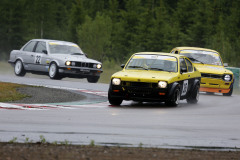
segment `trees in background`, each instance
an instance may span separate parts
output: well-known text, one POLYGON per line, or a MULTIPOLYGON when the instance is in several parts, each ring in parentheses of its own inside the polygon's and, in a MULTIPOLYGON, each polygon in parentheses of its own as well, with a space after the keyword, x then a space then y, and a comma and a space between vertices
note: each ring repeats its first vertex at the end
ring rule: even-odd
POLYGON ((18 49, 29 40, 35 38, 40 38, 64 40, 78 43, 83 50, 91 57, 102 61, 113 59, 121 63, 127 59, 133 52, 150 51, 157 51, 168 52, 173 48, 179 46, 190 46, 210 48, 220 52, 224 60, 231 65, 240 67, 240 55, 238 52, 240 48, 240 1, 218 0, 219 1, 204 0, 170 0, 87 0, 10 0, 0 0, 0 59, 8 59, 9 52, 13 49, 18 49))
POLYGON ((105 57, 107 57, 110 53, 111 43, 112 23, 110 17, 104 14, 102 14, 98 12, 93 20, 90 16, 85 16, 85 23, 84 23, 77 28, 77 35, 79 44, 81 44, 83 51, 87 53, 89 57, 93 57, 98 60, 103 61, 105 57))

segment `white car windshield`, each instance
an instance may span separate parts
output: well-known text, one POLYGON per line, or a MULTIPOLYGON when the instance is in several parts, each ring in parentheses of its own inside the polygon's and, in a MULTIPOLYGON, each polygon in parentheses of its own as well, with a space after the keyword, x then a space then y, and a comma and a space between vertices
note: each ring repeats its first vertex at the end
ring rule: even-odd
POLYGON ((130 70, 153 70, 162 71, 173 72, 177 72, 177 60, 176 58, 172 56, 158 55, 149 55, 137 54, 133 56, 127 65, 125 69, 130 70))
POLYGON ((84 54, 78 45, 72 43, 56 42, 49 42, 49 47, 50 53, 55 54, 69 54, 80 55, 84 55, 84 54))
POLYGON ((180 53, 180 54, 185 56, 189 58, 193 63, 199 63, 206 64, 217 65, 222 66, 222 62, 220 57, 218 53, 209 51, 197 50, 182 50, 180 53))

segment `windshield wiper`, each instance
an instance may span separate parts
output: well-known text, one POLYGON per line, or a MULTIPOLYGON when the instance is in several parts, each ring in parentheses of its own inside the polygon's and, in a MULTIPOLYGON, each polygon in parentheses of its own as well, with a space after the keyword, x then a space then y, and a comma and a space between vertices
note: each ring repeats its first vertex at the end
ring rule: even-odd
POLYGON ((151 69, 160 71, 173 72, 172 70, 168 70, 159 68, 148 68, 151 69))
POLYGON ((149 70, 148 69, 141 66, 128 66, 128 68, 140 68, 145 70, 149 70))
POLYGON ((192 57, 187 57, 191 60, 196 61, 201 63, 204 64, 203 62, 196 59, 192 57))
POLYGON ((83 53, 73 53, 70 55, 83 55, 83 53))
POLYGON ((163 69, 159 68, 148 68, 154 70, 163 71, 163 69))

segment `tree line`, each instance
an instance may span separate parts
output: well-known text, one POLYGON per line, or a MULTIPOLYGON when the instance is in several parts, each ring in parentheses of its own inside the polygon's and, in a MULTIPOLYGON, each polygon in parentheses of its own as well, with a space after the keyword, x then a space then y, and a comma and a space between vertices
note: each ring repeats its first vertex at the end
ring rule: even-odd
POLYGON ((234 0, 231 1, 227 0, 66 0, 0 0, 0 49, 1 59, 8 59, 9 52, 14 49, 18 49, 29 40, 38 38, 64 40, 77 43, 88 56, 101 61, 112 60, 122 63, 134 52, 149 51, 153 51, 170 52, 171 49, 178 46, 187 46, 202 47, 217 50, 221 55, 224 61, 229 63, 232 66, 240 67, 240 56, 239 52, 240 48, 240 0, 234 0))

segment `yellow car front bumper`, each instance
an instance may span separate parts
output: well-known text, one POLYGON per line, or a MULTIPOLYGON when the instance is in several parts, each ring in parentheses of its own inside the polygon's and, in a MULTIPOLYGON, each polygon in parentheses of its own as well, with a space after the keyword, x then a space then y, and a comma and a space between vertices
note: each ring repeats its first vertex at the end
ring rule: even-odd
POLYGON ((221 79, 205 78, 201 78, 201 80, 200 91, 204 92, 208 92, 223 93, 228 93, 230 91, 230 87, 233 82, 228 82, 224 81, 221 79))

